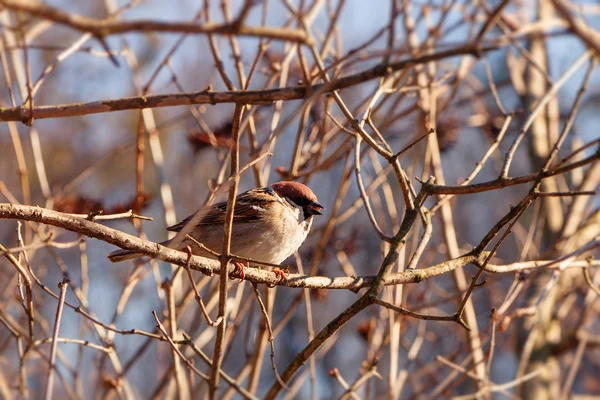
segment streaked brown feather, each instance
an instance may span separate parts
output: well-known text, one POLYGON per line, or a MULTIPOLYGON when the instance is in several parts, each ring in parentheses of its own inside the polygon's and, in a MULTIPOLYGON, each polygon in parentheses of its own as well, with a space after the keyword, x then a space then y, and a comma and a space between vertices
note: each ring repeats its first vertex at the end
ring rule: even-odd
MULTIPOLYGON (((268 189, 261 188, 259 189, 252 189, 237 196, 234 212, 234 222, 254 222, 260 219, 264 212, 264 207, 270 203, 278 201, 273 195, 269 193, 268 189)), ((227 206, 227 201, 216 203, 198 211, 203 212, 206 213, 197 225, 214 225, 218 224, 223 225, 225 221, 227 206)), ((168 231, 180 232, 183 228, 197 213, 194 213, 173 226, 167 228, 168 231)))

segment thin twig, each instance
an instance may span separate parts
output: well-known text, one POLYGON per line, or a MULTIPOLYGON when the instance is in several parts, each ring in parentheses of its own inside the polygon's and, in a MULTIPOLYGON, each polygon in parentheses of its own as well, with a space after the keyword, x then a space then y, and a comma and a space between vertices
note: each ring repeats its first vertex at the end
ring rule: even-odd
POLYGON ((164 327, 161 323, 155 311, 153 309, 152 314, 157 324, 157 327, 160 331, 166 340, 167 340, 175 354, 183 361, 187 364, 188 368, 193 371, 196 375, 200 377, 206 381, 209 381, 209 376, 205 374, 200 371, 193 365, 191 361, 186 358, 177 347, 164 327))
POLYGON ((223 318, 219 316, 214 322, 210 317, 207 311, 203 301, 198 291, 196 283, 194 279, 189 265, 189 260, 190 262, 192 256, 192 252, 191 248, 188 244, 186 247, 188 253, 188 257, 186 263, 183 268, 185 268, 194 292, 194 296, 206 321, 208 325, 213 326, 217 326, 222 322, 223 318))
POLYGON ((253 283, 252 286, 256 297, 260 307, 262 313, 265 319, 266 324, 269 335, 268 340, 270 344, 271 350, 271 362, 273 371, 276 378, 285 389, 289 389, 281 379, 276 367, 275 358, 274 337, 273 330, 271 326, 271 322, 264 304, 261 298, 256 284, 253 283))
POLYGON ((53 396, 53 390, 55 366, 56 351, 58 342, 57 340, 59 332, 62 315, 63 306, 65 301, 66 293, 70 281, 67 278, 63 278, 62 282, 58 285, 60 290, 60 295, 58 301, 57 309, 55 317, 54 325, 51 348, 50 354, 48 375, 45 392, 45 400, 51 400, 53 396))

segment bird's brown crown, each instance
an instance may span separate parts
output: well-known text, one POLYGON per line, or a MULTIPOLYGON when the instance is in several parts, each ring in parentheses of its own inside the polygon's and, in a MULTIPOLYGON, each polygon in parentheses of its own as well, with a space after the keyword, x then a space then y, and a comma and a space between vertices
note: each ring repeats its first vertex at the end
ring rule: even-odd
POLYGON ((271 188, 280 196, 283 197, 287 197, 295 203, 301 206, 305 206, 311 203, 317 202, 317 197, 309 187, 301 183, 292 181, 282 181, 271 184, 271 188))

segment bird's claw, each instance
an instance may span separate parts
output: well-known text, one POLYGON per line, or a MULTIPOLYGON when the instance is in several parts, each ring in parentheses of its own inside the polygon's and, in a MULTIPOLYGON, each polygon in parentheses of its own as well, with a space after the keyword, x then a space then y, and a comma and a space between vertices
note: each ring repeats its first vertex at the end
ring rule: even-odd
POLYGON ((279 278, 280 282, 284 283, 287 282, 286 272, 287 273, 289 272, 286 267, 285 271, 284 269, 275 268, 271 271, 279 278))
POLYGON ((234 275, 240 279, 240 282, 244 281, 245 277, 245 267, 249 267, 249 263, 247 262, 236 261, 232 264, 234 264, 236 268, 234 275))

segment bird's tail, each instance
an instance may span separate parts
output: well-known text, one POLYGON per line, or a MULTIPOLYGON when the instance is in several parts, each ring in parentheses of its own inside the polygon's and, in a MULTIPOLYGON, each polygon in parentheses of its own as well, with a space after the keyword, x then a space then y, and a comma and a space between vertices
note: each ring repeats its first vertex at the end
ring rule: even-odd
POLYGON ((119 250, 112 252, 108 255, 108 259, 112 262, 115 263, 124 261, 132 259, 139 258, 144 256, 144 254, 129 250, 119 250))

